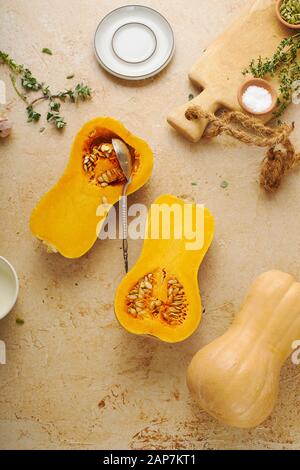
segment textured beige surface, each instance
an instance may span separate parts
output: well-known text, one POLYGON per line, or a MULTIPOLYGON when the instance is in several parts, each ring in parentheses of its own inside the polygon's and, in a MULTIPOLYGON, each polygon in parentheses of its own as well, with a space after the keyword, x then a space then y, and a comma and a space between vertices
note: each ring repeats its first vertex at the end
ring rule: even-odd
MULTIPOLYGON (((52 84, 54 89, 64 83, 66 74, 75 72, 77 78, 87 79, 96 91, 93 101, 83 105, 75 112, 71 104, 63 109, 69 125, 61 135, 49 128, 41 135, 38 126, 26 124, 23 105, 15 95, 4 68, 0 66, 0 76, 7 82, 9 115, 14 122, 14 136, 0 144, 1 207, 0 212, 0 253, 14 264, 20 276, 21 290, 17 307, 0 325, 0 338, 7 343, 7 365, 0 367, 0 448, 111 448, 177 448, 218 449, 273 448, 300 448, 300 368, 288 362, 283 370, 280 396, 274 413, 263 425, 252 431, 233 430, 220 425, 192 403, 185 384, 186 367, 195 351, 225 331, 253 278, 266 269, 279 268, 300 278, 299 208, 299 171, 286 178, 277 194, 268 197, 259 187, 257 181, 262 151, 245 147, 227 138, 191 145, 175 133, 166 122, 165 115, 192 92, 186 73, 199 55, 236 15, 245 0, 188 0, 143 1, 167 16, 174 28, 177 48, 175 57, 168 69, 155 79, 132 85, 110 77, 100 69, 93 56, 92 37, 99 19, 112 8, 123 4, 116 0, 30 1, 1 0, 0 48, 9 52, 20 62, 24 62, 38 75, 52 84), (112 306, 115 289, 122 277, 123 267, 119 241, 98 242, 88 255, 77 261, 68 261, 56 255, 49 256, 30 234, 28 224, 30 213, 38 199, 56 180, 65 166, 73 136, 84 121, 101 114, 110 114, 120 119, 134 132, 149 141, 155 153, 155 166, 151 182, 130 200, 149 202, 164 192, 189 196, 206 204, 216 217, 216 236, 210 251, 200 270, 200 284, 205 311, 200 328, 192 338, 180 345, 167 345, 127 334, 116 322, 112 306), (40 54, 41 47, 49 47, 55 52, 52 57, 40 54), (16 316, 25 319, 24 326, 16 325, 16 316), (219 186, 224 179, 230 184, 226 190, 219 186)), ((130 242, 130 264, 138 258, 141 242, 130 242)), ((292 107, 286 116, 298 123, 299 110, 292 107)), ((300 147, 299 131, 295 130, 295 143, 300 147)))

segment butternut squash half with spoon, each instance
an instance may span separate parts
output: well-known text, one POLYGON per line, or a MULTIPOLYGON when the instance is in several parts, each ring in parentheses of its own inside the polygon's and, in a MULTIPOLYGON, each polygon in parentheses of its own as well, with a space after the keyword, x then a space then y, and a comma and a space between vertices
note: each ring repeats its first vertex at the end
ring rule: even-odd
POLYGON ((85 124, 75 137, 68 165, 63 175, 51 190, 43 196, 32 213, 30 224, 32 233, 46 245, 49 251, 59 252, 66 258, 77 258, 85 254, 94 244, 106 218, 107 213, 100 214, 96 211, 101 204, 114 205, 121 196, 125 178, 114 151, 111 139, 117 138, 122 140, 128 147, 132 157, 133 170, 131 183, 128 190, 128 194, 133 193, 142 187, 150 179, 153 163, 153 153, 146 142, 130 133, 121 123, 111 117, 99 117, 85 124))

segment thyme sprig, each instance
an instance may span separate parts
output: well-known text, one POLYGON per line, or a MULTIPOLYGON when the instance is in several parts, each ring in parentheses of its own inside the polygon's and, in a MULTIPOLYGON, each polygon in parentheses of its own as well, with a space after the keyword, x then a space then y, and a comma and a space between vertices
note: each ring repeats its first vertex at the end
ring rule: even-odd
POLYGON ((294 90, 293 85, 295 81, 300 80, 300 62, 298 58, 298 52, 300 48, 300 33, 299 33, 284 39, 280 43, 273 57, 263 59, 261 56, 257 59, 251 61, 248 67, 243 72, 244 75, 249 74, 256 78, 278 77, 279 83, 279 90, 280 94, 278 98, 277 107, 275 114, 277 118, 282 114, 291 102, 294 90))
POLYGON ((67 100, 73 103, 77 103, 79 101, 84 101, 91 98, 92 94, 91 88, 83 83, 78 83, 75 87, 63 90, 56 93, 52 93, 49 86, 37 79, 28 68, 18 64, 6 53, 0 51, 0 61, 10 69, 10 77, 14 88, 18 96, 26 103, 27 121, 30 122, 38 122, 42 116, 33 108, 40 102, 46 100, 48 101, 48 110, 46 118, 48 122, 53 123, 57 129, 62 129, 67 124, 64 118, 60 113, 61 103, 67 100), (30 101, 30 96, 31 92, 41 92, 40 96, 30 101), (17 86, 19 81, 21 89, 17 86))

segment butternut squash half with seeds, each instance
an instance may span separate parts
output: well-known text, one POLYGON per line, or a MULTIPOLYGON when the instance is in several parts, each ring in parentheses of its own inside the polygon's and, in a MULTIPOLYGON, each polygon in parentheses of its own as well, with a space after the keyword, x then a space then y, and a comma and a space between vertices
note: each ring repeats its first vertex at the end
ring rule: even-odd
POLYGON ((68 165, 63 175, 56 185, 44 196, 33 211, 30 223, 31 230, 34 235, 45 243, 49 251, 58 252, 68 258, 77 258, 85 254, 94 244, 107 215, 97 215, 97 208, 104 202, 109 205, 113 205, 119 200, 124 182, 124 176, 118 162, 112 146, 112 138, 120 138, 126 143, 131 153, 133 161, 133 178, 127 194, 131 194, 141 188, 150 179, 153 163, 153 154, 147 143, 129 132, 121 123, 111 117, 99 117, 85 124, 76 136, 74 140, 68 165))
POLYGON ((278 271, 270 271, 259 276, 251 286, 243 306, 230 327, 224 334, 203 348, 194 356, 188 370, 187 380, 190 391, 200 406, 219 421, 231 426, 241 428, 251 428, 260 425, 271 413, 275 405, 278 395, 280 372, 284 363, 293 352, 293 341, 300 339, 300 285, 291 275, 278 271))
POLYGON ((129 332, 140 335, 152 335, 164 341, 172 343, 182 341, 189 337, 197 328, 201 319, 202 309, 197 276, 200 265, 212 241, 214 232, 214 220, 210 212, 204 207, 189 203, 170 195, 165 195, 158 198, 151 207, 148 217, 148 227, 141 255, 135 266, 126 276, 118 287, 115 300, 115 313, 122 326, 129 332), (188 225, 194 229, 189 234, 188 225), (165 227, 169 220, 169 232, 165 227), (184 217, 179 220, 180 214, 184 217))

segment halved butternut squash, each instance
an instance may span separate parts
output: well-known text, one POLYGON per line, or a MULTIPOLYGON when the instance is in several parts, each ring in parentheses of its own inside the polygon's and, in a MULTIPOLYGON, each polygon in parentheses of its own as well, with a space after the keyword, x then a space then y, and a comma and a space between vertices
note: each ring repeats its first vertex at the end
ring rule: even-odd
POLYGON ((104 199, 107 204, 114 205, 120 198, 124 181, 124 176, 119 166, 111 144, 112 138, 116 137, 122 139, 130 149, 133 161, 133 178, 127 194, 135 192, 147 182, 151 175, 153 163, 153 154, 147 143, 129 132, 121 123, 111 117, 99 117, 85 124, 76 136, 72 148, 68 165, 63 175, 56 185, 44 196, 33 211, 30 222, 31 231, 38 238, 44 242, 51 251, 57 251, 67 258, 77 258, 83 255, 94 245, 106 215, 97 216, 97 209, 104 199))
POLYGON ((115 300, 115 313, 122 326, 128 331, 135 334, 152 335, 164 341, 173 343, 181 341, 189 337, 197 328, 201 319, 202 309, 197 276, 199 267, 212 241, 214 232, 214 220, 210 212, 204 207, 189 203, 170 195, 165 195, 158 198, 151 207, 148 217, 147 233, 141 255, 135 266, 126 276, 118 287, 115 300), (194 243, 192 239, 192 231, 194 235, 194 243), (169 231, 167 228, 169 220, 169 231), (190 229, 186 226, 188 222, 190 229))

